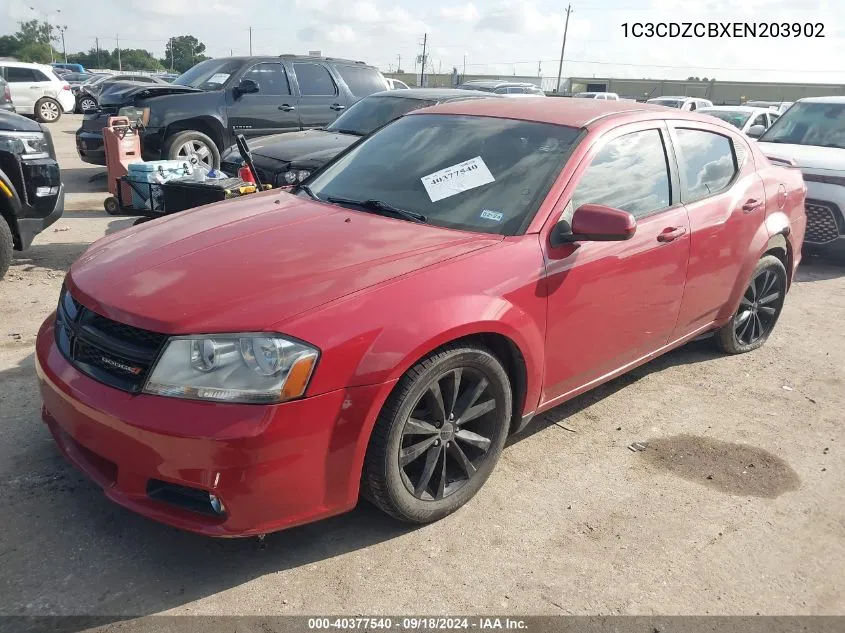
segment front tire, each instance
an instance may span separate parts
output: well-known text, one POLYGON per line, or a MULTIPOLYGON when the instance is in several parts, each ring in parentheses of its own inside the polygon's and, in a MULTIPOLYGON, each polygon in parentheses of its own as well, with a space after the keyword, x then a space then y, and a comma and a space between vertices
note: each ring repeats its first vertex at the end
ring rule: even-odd
POLYGON ((4 277, 11 263, 13 254, 13 238, 11 230, 5 218, 0 215, 0 280, 4 277))
POLYGON ((84 114, 92 111, 97 108, 97 102, 93 97, 87 96, 79 99, 77 103, 77 108, 80 112, 84 114))
POLYGON ((509 379, 499 360, 486 348, 456 344, 441 349, 416 364, 400 379, 379 415, 371 436, 365 460, 362 485, 364 496, 388 514, 403 521, 421 524, 435 521, 455 511, 472 498, 488 478, 499 458, 507 436, 512 413, 512 393, 509 379))
POLYGON ((221 161, 219 149, 211 138, 201 132, 193 131, 185 131, 176 134, 166 141, 164 153, 169 160, 189 160, 193 157, 197 158, 199 162, 207 168, 219 169, 221 161))
POLYGON ((41 123, 52 123, 57 121, 61 118, 62 112, 62 107, 59 102, 51 98, 42 98, 35 103, 34 110, 36 120, 41 123))
POLYGON ((745 353, 757 349, 763 345, 773 330, 782 310, 787 287, 787 274, 783 264, 776 256, 766 255, 759 261, 752 274, 751 280, 742 297, 738 308, 729 322, 718 331, 715 339, 719 348, 726 353, 733 354, 745 353))

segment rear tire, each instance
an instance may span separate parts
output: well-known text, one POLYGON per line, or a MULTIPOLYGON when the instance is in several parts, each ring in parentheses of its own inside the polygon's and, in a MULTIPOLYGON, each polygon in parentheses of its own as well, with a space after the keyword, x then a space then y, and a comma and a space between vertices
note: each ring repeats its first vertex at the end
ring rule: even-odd
POLYGON ((715 339, 717 345, 724 353, 735 354, 746 353, 762 346, 773 330, 782 310, 787 286, 787 274, 783 263, 774 255, 765 255, 757 264, 751 276, 751 280, 742 297, 738 308, 729 322, 717 331, 715 339))
POLYGON ((97 104, 96 100, 91 97, 81 97, 77 102, 77 108, 80 112, 84 114, 92 111, 97 108, 97 104))
POLYGON ((0 215, 0 279, 2 279, 8 270, 12 260, 14 243, 11 230, 5 218, 0 215))
POLYGON ((472 498, 488 478, 499 458, 508 433, 512 410, 512 393, 509 379, 499 360, 486 348, 465 344, 454 344, 445 347, 420 361, 400 379, 379 415, 368 445, 362 477, 362 491, 364 496, 389 515, 406 522, 422 524, 435 521, 455 511, 472 498))
POLYGON ((34 108, 34 112, 36 120, 41 123, 53 123, 59 120, 62 114, 62 107, 58 101, 49 97, 45 97, 36 101, 34 108))
POLYGON ((213 140, 203 133, 191 130, 177 133, 165 141, 164 153, 167 159, 174 160, 190 160, 191 156, 196 156, 202 164, 208 168, 220 169, 221 160, 220 152, 213 140))

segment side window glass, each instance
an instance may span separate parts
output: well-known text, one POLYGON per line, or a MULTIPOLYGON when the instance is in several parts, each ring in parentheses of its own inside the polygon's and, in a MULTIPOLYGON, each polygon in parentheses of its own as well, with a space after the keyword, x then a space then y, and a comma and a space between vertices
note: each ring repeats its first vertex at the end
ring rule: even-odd
POLYGON ((39 70, 33 69, 32 72, 34 76, 34 81, 39 82, 47 82, 51 80, 47 75, 39 70))
POLYGON ((18 67, 7 67, 7 80, 11 83, 22 83, 35 81, 34 74, 31 69, 18 67))
POLYGON ((571 220, 571 214, 580 206, 587 203, 601 204, 626 211, 639 218, 670 206, 670 184, 667 158, 661 132, 655 129, 631 133, 608 142, 595 157, 580 179, 573 196, 571 205, 562 219, 571 220))
POLYGON ((752 124, 753 125, 761 125, 765 127, 767 127, 767 119, 765 114, 761 114, 756 117, 756 118, 752 124))
POLYGON ((293 63, 293 68, 299 85, 301 96, 333 96, 337 94, 337 90, 334 81, 326 68, 318 64, 305 62, 293 63))
POLYGON ((680 128, 676 130, 680 153, 680 171, 687 190, 685 203, 703 198, 723 190, 733 179, 737 171, 732 141, 726 136, 702 130, 680 128))
POLYGON ((357 97, 363 97, 386 89, 384 80, 381 75, 376 69, 363 66, 357 66, 337 65, 337 70, 352 94, 357 97))
POLYGON ((243 79, 249 79, 255 81, 259 87, 258 95, 269 96, 274 96, 291 95, 288 79, 286 73, 282 64, 276 63, 259 63, 254 66, 244 74, 243 79))
POLYGON ((689 104, 689 109, 690 111, 694 111, 697 109, 695 101, 690 101, 689 104))

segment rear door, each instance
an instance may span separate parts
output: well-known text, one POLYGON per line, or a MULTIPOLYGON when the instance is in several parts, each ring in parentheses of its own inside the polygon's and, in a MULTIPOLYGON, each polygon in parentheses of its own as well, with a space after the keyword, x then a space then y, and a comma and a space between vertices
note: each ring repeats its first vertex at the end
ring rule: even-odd
POLYGON ((677 155, 681 184, 681 195, 690 219, 691 243, 686 287, 674 338, 681 337, 711 323, 728 300, 736 281, 755 232, 765 219, 765 194, 762 181, 757 172, 748 146, 744 138, 708 124, 677 121, 669 125, 677 155))
POLYGON ((299 121, 302 128, 307 129, 323 127, 335 120, 340 113, 349 105, 347 97, 340 90, 326 65, 320 62, 304 61, 302 62, 292 62, 291 65, 299 93, 299 121))
POLYGON ((300 130, 300 113, 297 107, 298 103, 291 86, 286 69, 281 62, 260 62, 247 69, 241 78, 255 81, 259 88, 259 92, 252 94, 239 94, 235 92, 229 94, 228 119, 231 135, 241 134, 251 137, 283 132, 300 130))
POLYGON ((630 212, 637 220, 636 232, 630 240, 618 242, 582 242, 564 257, 547 253, 548 315, 546 345, 545 401, 557 399, 653 352, 666 345, 675 326, 683 294, 690 243, 687 214, 680 202, 674 158, 665 125, 660 121, 621 126, 602 137, 579 166, 564 196, 562 219, 570 221, 577 207, 587 203, 602 204, 630 212))
POLYGON ((29 114, 34 112, 34 104, 41 95, 41 88, 36 79, 35 71, 31 68, 14 66, 6 66, 4 75, 9 85, 12 99, 19 113, 25 113, 29 114))

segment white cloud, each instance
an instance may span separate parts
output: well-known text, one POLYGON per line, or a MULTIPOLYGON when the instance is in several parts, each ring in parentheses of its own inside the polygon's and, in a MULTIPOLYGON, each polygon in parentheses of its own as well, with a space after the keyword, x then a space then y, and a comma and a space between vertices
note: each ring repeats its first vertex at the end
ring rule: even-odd
POLYGON ((565 17, 559 12, 542 12, 534 3, 506 0, 496 5, 480 19, 475 28, 499 31, 506 33, 526 33, 563 32, 565 17))
POLYGON ((440 16, 454 22, 472 23, 479 19, 480 15, 475 5, 471 1, 465 5, 459 6, 446 6, 441 8, 439 12, 440 16))
POLYGON ((239 9, 231 3, 219 1, 189 0, 133 0, 134 7, 145 13, 150 13, 162 16, 194 16, 200 13, 238 15, 239 9))

